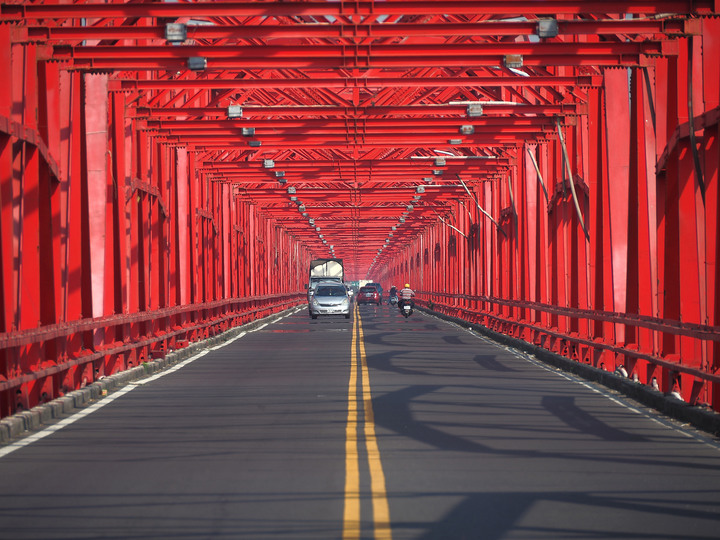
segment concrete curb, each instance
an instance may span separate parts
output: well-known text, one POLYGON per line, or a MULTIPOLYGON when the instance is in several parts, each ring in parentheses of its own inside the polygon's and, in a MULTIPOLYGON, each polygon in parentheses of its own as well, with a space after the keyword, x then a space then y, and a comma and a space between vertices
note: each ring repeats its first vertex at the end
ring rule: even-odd
POLYGON ((533 356, 542 362, 590 381, 596 382, 608 388, 616 391, 673 419, 690 424, 696 428, 715 436, 720 436, 720 414, 703 407, 692 406, 674 397, 655 390, 653 388, 604 370, 576 362, 530 343, 491 330, 483 326, 458 318, 436 312, 420 306, 420 311, 473 330, 498 343, 518 349, 533 356))
POLYGON ((223 344, 241 333, 271 322, 287 314, 296 308, 290 309, 230 329, 223 333, 200 342, 191 343, 185 348, 170 352, 163 358, 146 362, 141 365, 101 379, 85 387, 28 410, 20 412, 0 420, 0 446, 14 441, 70 415, 132 382, 163 371, 203 350, 223 344))

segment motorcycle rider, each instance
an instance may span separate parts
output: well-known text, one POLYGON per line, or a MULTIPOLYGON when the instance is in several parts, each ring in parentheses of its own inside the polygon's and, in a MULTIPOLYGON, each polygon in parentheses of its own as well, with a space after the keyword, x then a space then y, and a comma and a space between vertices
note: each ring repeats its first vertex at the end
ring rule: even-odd
POLYGON ((398 306, 401 310, 406 302, 409 302, 412 309, 414 309, 414 301, 413 299, 415 295, 414 291, 410 287, 409 283, 406 283, 403 289, 400 290, 399 295, 399 299, 398 306))
POLYGON ((389 292, 388 300, 388 304, 391 304, 392 302, 393 297, 395 297, 397 302, 397 289, 394 285, 390 287, 389 292))

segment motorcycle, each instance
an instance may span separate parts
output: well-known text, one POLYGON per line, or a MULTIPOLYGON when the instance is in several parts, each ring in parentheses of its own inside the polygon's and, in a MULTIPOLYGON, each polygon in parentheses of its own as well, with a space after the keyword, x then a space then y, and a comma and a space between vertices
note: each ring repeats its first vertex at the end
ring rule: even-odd
POLYGON ((411 303, 410 302, 406 302, 401 305, 399 309, 400 309, 401 314, 406 318, 408 318, 413 312, 413 307, 411 303))
POLYGON ((398 297, 394 295, 389 298, 389 302, 388 303, 392 306, 396 306, 398 302, 398 297))

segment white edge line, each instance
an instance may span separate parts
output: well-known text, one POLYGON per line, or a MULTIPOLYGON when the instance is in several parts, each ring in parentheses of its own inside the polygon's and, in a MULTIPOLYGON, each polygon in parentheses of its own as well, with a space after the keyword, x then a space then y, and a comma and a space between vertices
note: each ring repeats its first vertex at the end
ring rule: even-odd
POLYGON ((136 388, 158 379, 176 371, 213 351, 226 346, 252 332, 258 331, 299 311, 302 307, 301 305, 298 309, 269 323, 265 323, 258 327, 247 331, 243 331, 233 338, 219 345, 202 351, 168 369, 147 378, 129 383, 124 387, 71 415, 37 432, 27 436, 18 441, 10 443, 0 449, 0 459, 17 450, 42 439, 77 421, 94 412, 136 388))
POLYGON ((581 378, 570 373, 565 372, 559 368, 554 368, 522 351, 506 345, 502 345, 478 333, 472 329, 455 323, 450 323, 468 332, 476 338, 504 349, 515 356, 549 372, 560 376, 570 381, 581 385, 588 389, 633 412, 662 426, 678 432, 685 436, 714 448, 720 451, 720 444, 707 436, 695 433, 672 421, 656 415, 651 412, 641 409, 611 394, 610 392, 596 386, 581 378))

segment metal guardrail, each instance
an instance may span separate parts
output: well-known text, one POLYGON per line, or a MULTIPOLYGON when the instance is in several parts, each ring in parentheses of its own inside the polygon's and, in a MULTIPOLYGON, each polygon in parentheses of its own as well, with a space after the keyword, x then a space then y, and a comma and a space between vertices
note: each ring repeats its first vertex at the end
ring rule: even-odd
POLYGON ((539 303, 508 300, 490 297, 432 292, 419 292, 417 302, 430 309, 461 314, 460 318, 474 322, 479 318, 485 318, 494 322, 496 326, 502 325, 530 330, 537 336, 545 335, 574 344, 646 361, 677 373, 683 373, 716 384, 720 384, 720 374, 682 364, 678 361, 618 344, 613 344, 603 341, 570 333, 563 332, 556 328, 551 328, 526 320, 520 320, 504 317, 497 313, 468 308, 469 302, 480 303, 530 310, 541 313, 563 316, 578 320, 596 321, 624 325, 706 341, 720 342, 720 327, 670 321, 646 316, 562 307, 539 303), (459 303, 455 305, 447 303, 448 299, 459 303))
MULTIPOLYGON (((72 368, 83 367, 102 358, 116 356, 135 351, 137 359, 135 365, 149 359, 163 356, 172 349, 180 349, 191 343, 220 333, 234 326, 255 320, 305 302, 305 291, 296 293, 229 299, 130 314, 80 320, 42 327, 0 334, 0 350, 7 356, 4 365, 5 373, 0 372, 0 392, 15 392, 23 386, 53 376, 62 375, 72 368), (46 365, 24 373, 20 372, 24 350, 55 341, 61 341, 65 347, 60 359, 33 358, 30 363, 46 365), (93 348, 86 348, 83 339, 73 340, 75 336, 123 326, 124 339, 120 342, 102 341, 93 348), (148 329, 135 329, 140 334, 131 338, 128 325, 139 325, 147 322, 148 329), (57 362, 51 365, 47 362, 57 362)), ((31 400, 30 407, 39 404, 31 400)))

